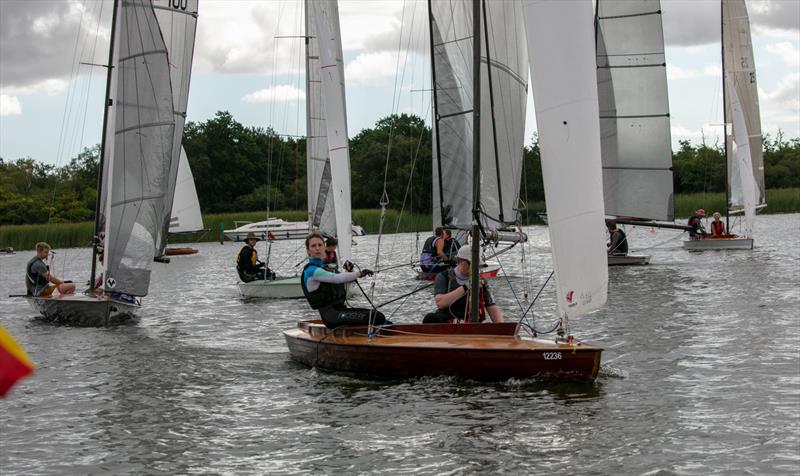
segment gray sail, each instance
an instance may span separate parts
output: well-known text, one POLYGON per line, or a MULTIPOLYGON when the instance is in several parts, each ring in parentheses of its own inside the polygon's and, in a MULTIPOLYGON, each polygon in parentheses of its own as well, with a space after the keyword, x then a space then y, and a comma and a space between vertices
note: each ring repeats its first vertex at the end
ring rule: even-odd
POLYGON ((157 240, 165 221, 165 203, 172 160, 175 129, 175 118, 168 55, 151 0, 124 0, 119 8, 115 60, 115 83, 112 88, 113 118, 108 127, 114 132, 109 148, 106 188, 108 192, 105 218, 105 290, 137 296, 147 295, 150 279, 150 268, 157 245, 157 240))
POLYGON ((173 103, 175 118, 175 128, 172 151, 173 156, 168 178, 168 187, 166 193, 165 221, 160 233, 156 255, 163 255, 167 242, 167 235, 169 231, 173 200, 175 193, 182 142, 183 128, 186 116, 198 10, 198 0, 153 0, 153 6, 168 53, 173 94, 173 103))
MULTIPOLYGON (((522 16, 522 5, 518 2, 483 2, 482 10, 481 99, 481 170, 480 181, 482 210, 485 214, 481 220, 484 225, 494 228, 517 221, 517 208, 522 169, 528 66, 528 60, 522 16)), ((472 42, 472 0, 433 0, 431 4, 431 28, 435 97, 433 189, 434 224, 461 227, 469 226, 472 216, 472 151, 473 145, 472 42)))
MULTIPOLYGON (((338 17, 338 6, 336 2, 327 2, 306 0, 307 59, 306 68, 306 97, 307 131, 306 151, 307 157, 307 189, 309 220, 309 226, 331 236, 337 234, 332 196, 329 194, 331 181, 331 172, 329 160, 329 147, 320 73, 319 43, 316 22, 318 18, 324 18, 331 22, 330 29, 340 39, 340 29, 338 17)), ((338 41, 336 55, 340 77, 344 78, 343 56, 340 42, 338 41)), ((344 97, 344 84, 342 84, 342 97, 344 97)))
MULTIPOLYGON (((723 76, 728 79, 722 83, 727 89, 729 82, 733 85, 741 105, 750 151, 753 174, 757 187, 755 203, 757 207, 766 204, 765 196, 764 169, 759 103, 755 67, 747 8, 744 0, 723 0, 722 5, 723 39, 723 76)), ((744 194, 736 161, 732 159, 734 153, 733 138, 736 131, 726 131, 728 157, 728 183, 730 187, 730 208, 741 208, 744 203, 744 194)), ((731 105, 733 93, 729 91, 726 95, 726 120, 732 122, 733 115, 731 105)))
POLYGON ((672 161, 668 96, 660 0, 597 0, 596 33, 597 76, 600 117, 605 213, 609 215, 660 220, 674 220, 672 161))

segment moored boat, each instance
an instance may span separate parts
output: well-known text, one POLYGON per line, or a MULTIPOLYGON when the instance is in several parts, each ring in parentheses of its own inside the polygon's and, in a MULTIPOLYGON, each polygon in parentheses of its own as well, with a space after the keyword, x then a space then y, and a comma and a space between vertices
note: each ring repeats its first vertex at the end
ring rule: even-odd
POLYGON ((164 254, 168 256, 185 255, 198 254, 198 249, 190 247, 170 247, 166 248, 164 254))

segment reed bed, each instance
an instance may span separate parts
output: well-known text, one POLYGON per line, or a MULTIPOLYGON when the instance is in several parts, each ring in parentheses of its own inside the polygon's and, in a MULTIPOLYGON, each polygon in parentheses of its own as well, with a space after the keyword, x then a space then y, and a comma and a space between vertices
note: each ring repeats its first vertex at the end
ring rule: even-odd
MULTIPOLYGON (((16 250, 32 250, 37 242, 45 241, 55 248, 82 247, 90 245, 94 222, 82 222, 78 223, 59 223, 28 225, 0 225, 0 248, 11 246, 16 250)), ((207 231, 187 234, 170 235, 170 243, 208 242, 221 240, 222 231, 234 228, 236 221, 260 221, 266 218, 266 211, 234 213, 208 214, 203 216, 204 224, 207 231)), ((392 209, 387 209, 382 232, 388 234, 420 231, 426 232, 432 229, 432 216, 428 214, 413 214, 392 209)), ((675 196, 675 216, 679 218, 689 217, 699 207, 704 208, 709 215, 715 211, 724 210, 725 198, 724 193, 698 193, 675 196)), ((789 213, 800 212, 800 188, 767 190, 767 207, 760 213, 789 213)), ((380 210, 372 209, 361 209, 352 211, 353 222, 363 227, 370 234, 378 233, 380 226, 380 210)), ((528 203, 528 211, 522 215, 525 224, 541 224, 535 213, 545 209, 544 202, 528 203)), ((307 219, 307 213, 303 211, 270 211, 270 216, 290 221, 303 221, 307 219)))

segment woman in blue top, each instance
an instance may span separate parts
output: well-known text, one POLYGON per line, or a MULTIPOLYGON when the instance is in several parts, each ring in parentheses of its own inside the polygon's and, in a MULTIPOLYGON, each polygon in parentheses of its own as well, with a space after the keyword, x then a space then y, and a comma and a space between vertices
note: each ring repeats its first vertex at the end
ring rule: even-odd
POLYGON ((377 310, 350 308, 345 303, 347 293, 345 283, 352 282, 364 276, 370 276, 374 273, 367 269, 355 272, 354 271, 335 273, 324 269, 325 245, 324 238, 318 233, 312 233, 305 240, 309 260, 303 271, 301 282, 304 294, 312 308, 318 310, 326 327, 333 328, 344 325, 369 325, 371 316, 373 325, 382 325, 385 321, 385 316, 377 310))

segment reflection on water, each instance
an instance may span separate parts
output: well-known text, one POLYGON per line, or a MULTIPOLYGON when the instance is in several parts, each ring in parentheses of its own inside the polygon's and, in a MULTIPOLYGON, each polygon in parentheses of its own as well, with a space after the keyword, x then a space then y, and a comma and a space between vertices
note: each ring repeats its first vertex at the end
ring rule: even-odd
MULTIPOLYGON (((201 244, 199 255, 175 257, 170 265, 155 265, 151 290, 137 322, 111 328, 86 330, 37 322, 25 302, 5 297, 22 290, 22 273, 29 253, 0 258, 0 320, 24 345, 40 370, 13 390, 0 413, 0 466, 5 474, 339 473, 378 470, 390 473, 573 473, 579 470, 597 474, 706 474, 710 473, 797 474, 800 470, 800 324, 800 244, 800 215, 759 216, 755 250, 690 253, 681 249, 679 233, 667 230, 627 229, 634 249, 653 255, 650 267, 611 268, 607 308, 575 322, 574 334, 605 347, 600 378, 592 385, 531 380, 483 384, 442 377, 399 381, 371 381, 309 369, 290 361, 281 331, 314 314, 303 301, 244 301, 238 295, 233 261, 239 245, 201 244)), ((525 257, 516 249, 500 257, 509 280, 493 280, 495 295, 509 318, 519 317, 552 270, 546 227, 531 227, 525 257)), ((380 262, 375 263, 376 235, 358 238, 354 261, 371 269, 402 265, 378 275, 374 289, 365 280, 364 288, 378 304, 411 292, 420 284, 407 264, 415 254, 415 234, 384 236, 380 262)), ((396 322, 416 322, 434 307, 429 288, 382 309, 396 322)), ((55 272, 78 283, 88 275, 88 250, 58 250, 55 272)), ((286 276, 301 271, 302 245, 294 242, 274 243, 270 265, 286 276)), ((547 328, 553 320, 555 301, 551 283, 533 308, 537 328, 547 328)))

